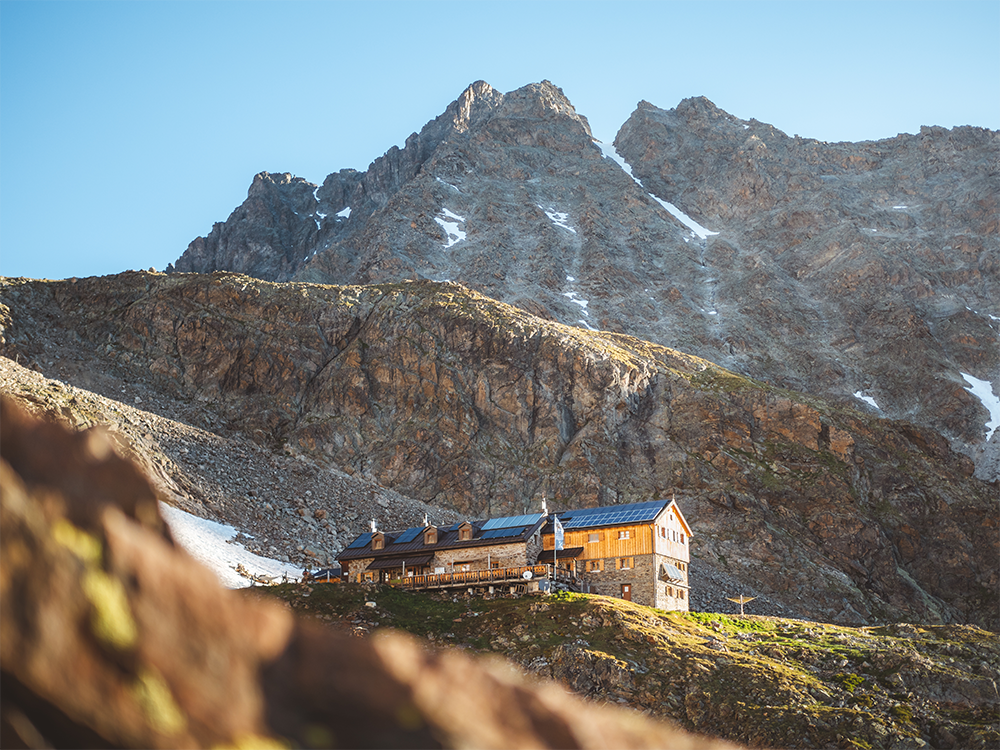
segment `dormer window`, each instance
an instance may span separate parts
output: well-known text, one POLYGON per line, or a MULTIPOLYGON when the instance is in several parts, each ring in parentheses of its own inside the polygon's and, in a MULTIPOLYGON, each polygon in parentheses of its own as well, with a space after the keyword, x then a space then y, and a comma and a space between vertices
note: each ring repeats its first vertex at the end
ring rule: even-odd
POLYGON ((438 538, 438 529, 434 526, 428 526, 424 532, 424 545, 432 545, 437 544, 438 538))
POLYGON ((380 550, 384 548, 384 542, 385 538, 383 532, 376 532, 372 537, 371 544, 373 550, 380 550))
POLYGON ((465 541, 472 540, 473 536, 473 528, 471 524, 465 521, 458 529, 458 539, 461 541, 465 541))

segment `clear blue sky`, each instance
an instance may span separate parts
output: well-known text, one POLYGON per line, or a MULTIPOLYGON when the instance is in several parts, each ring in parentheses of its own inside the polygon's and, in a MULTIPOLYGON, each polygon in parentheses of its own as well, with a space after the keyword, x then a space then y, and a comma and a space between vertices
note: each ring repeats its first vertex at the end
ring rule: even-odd
POLYGON ((461 2, 3 2, 0 6, 0 275, 45 278, 98 275, 153 266, 161 270, 238 206, 257 171, 290 172, 316 183, 340 168, 362 168, 437 115, 470 83, 481 78, 503 92, 546 78, 560 86, 602 140, 611 140, 641 98, 668 109, 685 97, 703 95, 739 118, 756 118, 789 133, 831 141, 876 139, 917 132, 921 125, 1000 127, 1000 1, 980 2, 461 2))

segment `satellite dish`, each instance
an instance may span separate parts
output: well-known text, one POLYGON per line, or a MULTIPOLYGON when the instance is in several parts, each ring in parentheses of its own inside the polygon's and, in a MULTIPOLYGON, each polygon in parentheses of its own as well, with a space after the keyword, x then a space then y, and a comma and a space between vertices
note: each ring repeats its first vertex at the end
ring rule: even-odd
POLYGON ((527 570, 522 573, 522 578, 526 580, 528 580, 532 578, 532 572, 528 570, 527 570))

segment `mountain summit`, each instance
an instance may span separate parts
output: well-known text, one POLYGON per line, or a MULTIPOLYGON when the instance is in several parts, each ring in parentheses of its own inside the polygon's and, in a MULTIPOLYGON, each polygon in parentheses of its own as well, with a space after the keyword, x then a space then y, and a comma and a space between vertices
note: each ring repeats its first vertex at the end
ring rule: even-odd
POLYGON ((670 111, 642 101, 617 135, 614 148, 594 141, 587 122, 557 87, 544 80, 504 95, 480 80, 467 88, 442 114, 360 172, 333 172, 319 187, 290 175, 258 174, 244 203, 206 237, 196 239, 169 271, 236 271, 267 279, 343 284, 392 282, 406 279, 451 280, 540 316, 581 327, 627 333, 695 354, 753 377, 932 427, 977 461, 977 475, 990 482, 1000 479, 1000 413, 1000 348, 997 342, 1000 319, 1000 181, 995 165, 1000 133, 980 128, 922 128, 920 133, 876 142, 831 144, 787 135, 764 122, 739 120, 703 97, 686 99, 670 111))

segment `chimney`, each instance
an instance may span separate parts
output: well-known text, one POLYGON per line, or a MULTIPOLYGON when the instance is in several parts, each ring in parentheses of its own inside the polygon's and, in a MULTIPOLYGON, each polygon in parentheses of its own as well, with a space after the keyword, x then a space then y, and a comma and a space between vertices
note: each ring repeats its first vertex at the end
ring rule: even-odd
POLYGON ((428 514, 425 512, 423 519, 423 525, 425 528, 430 525, 429 523, 428 514))
POLYGON ((549 512, 547 506, 547 500, 544 493, 542 499, 541 512, 547 516, 549 512))
POLYGON ((372 518, 371 521, 371 529, 372 533, 378 532, 377 531, 377 523, 376 519, 372 518))

